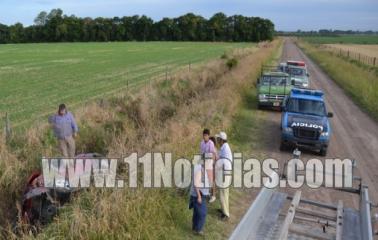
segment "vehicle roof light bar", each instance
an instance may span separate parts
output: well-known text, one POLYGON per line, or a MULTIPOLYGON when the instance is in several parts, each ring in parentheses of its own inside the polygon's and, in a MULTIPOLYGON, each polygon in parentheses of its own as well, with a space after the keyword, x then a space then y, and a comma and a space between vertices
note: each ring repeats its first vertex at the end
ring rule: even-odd
POLYGON ((320 97, 324 95, 324 93, 323 92, 319 90, 305 89, 294 88, 293 90, 292 88, 292 93, 297 94, 302 94, 307 95, 318 96, 320 97))
POLYGON ((298 66, 306 66, 305 62, 301 61, 287 61, 287 65, 298 66))

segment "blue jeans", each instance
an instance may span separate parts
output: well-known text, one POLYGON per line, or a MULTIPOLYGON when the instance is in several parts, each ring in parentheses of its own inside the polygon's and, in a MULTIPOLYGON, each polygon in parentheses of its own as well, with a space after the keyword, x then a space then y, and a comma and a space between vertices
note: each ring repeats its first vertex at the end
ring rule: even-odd
POLYGON ((201 230, 203 229, 205 222, 207 213, 206 196, 202 196, 202 202, 200 205, 197 201, 197 197, 193 196, 191 196, 191 203, 193 207, 192 229, 193 230, 197 232, 203 231, 201 230))

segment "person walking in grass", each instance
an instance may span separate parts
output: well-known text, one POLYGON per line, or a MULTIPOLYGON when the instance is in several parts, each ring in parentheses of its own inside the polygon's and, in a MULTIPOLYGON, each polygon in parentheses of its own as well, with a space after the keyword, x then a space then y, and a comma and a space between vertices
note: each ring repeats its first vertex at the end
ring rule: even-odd
POLYGON ((230 180, 229 176, 225 177, 226 172, 230 173, 232 169, 232 160, 233 162, 232 153, 230 147, 227 141, 227 135, 225 132, 221 132, 216 135, 216 141, 220 147, 219 152, 219 158, 216 162, 215 167, 216 182, 226 184, 223 186, 218 186, 219 197, 221 203, 221 207, 220 211, 222 220, 228 220, 230 216, 229 207, 229 190, 230 180))
POLYGON ((75 138, 78 131, 78 127, 74 118, 72 114, 67 111, 65 104, 60 104, 57 113, 49 117, 49 122, 52 126, 54 134, 58 141, 58 145, 61 153, 63 157, 68 157, 73 158, 75 155, 75 138))
MULTIPOLYGON (((205 168, 210 181, 210 185, 213 186, 214 184, 214 160, 216 160, 217 156, 216 148, 215 147, 214 142, 210 140, 210 130, 208 129, 204 129, 203 132, 203 138, 200 144, 200 152, 203 160, 205 160, 205 168)), ((212 194, 212 195, 209 201, 211 203, 215 201, 216 199, 215 194, 212 194)))
POLYGON ((207 205, 206 200, 209 195, 209 179, 206 171, 205 170, 205 164, 203 159, 200 159, 194 166, 193 170, 191 190, 190 191, 190 196, 189 209, 193 209, 192 226, 193 233, 197 235, 204 235, 203 229, 205 224, 207 213, 207 205))

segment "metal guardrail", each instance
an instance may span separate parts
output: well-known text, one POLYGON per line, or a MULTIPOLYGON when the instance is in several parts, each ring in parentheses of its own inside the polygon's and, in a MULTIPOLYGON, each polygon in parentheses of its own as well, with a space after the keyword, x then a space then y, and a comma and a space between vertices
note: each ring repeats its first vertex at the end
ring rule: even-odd
MULTIPOLYGON (((232 240, 238 240, 245 239, 245 237, 250 235, 251 233, 256 232, 256 228, 258 227, 258 222, 264 214, 266 207, 269 202, 269 200, 272 196, 275 191, 272 187, 273 185, 266 184, 261 190, 256 198, 234 231, 229 239, 232 240), (247 228, 244 226, 249 226, 247 228)), ((269 183, 280 180, 278 174, 274 174, 269 177, 273 180, 269 183)))
POLYGON ((360 199, 360 213, 361 227, 361 231, 362 239, 365 240, 373 240, 373 230, 371 220, 371 203, 369 199, 368 188, 367 186, 361 186, 360 199))

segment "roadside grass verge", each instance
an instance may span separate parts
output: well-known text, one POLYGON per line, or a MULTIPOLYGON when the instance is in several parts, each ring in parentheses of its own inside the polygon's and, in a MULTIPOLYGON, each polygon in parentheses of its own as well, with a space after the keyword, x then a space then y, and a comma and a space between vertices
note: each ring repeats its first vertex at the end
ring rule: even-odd
MULTIPOLYGON (((107 156, 119 156, 138 151, 141 157, 145 152, 173 152, 173 158, 184 157, 191 159, 193 154, 197 152, 202 129, 208 126, 214 132, 224 130, 231 132, 234 116, 241 124, 247 124, 252 112, 237 115, 244 98, 243 93, 246 89, 251 88, 259 72, 261 64, 269 58, 277 45, 277 41, 255 48, 235 51, 230 57, 237 59, 237 64, 230 68, 226 63, 226 59, 217 59, 190 73, 177 73, 168 81, 162 80, 146 86, 133 94, 126 92, 121 96, 107 98, 81 106, 75 113, 80 129, 80 133, 77 140, 77 152, 97 152, 107 156)), ((191 213, 188 209, 188 190, 172 189, 131 189, 107 190, 91 189, 82 191, 67 204, 57 217, 36 236, 26 233, 22 236, 16 236, 11 233, 11 225, 17 212, 15 201, 19 202, 26 179, 33 169, 40 169, 40 160, 42 156, 53 156, 57 154, 54 140, 47 124, 40 124, 13 138, 9 144, 0 143, 0 223, 7 239, 184 239, 192 239, 191 228, 191 213)), ((223 222, 219 221, 215 213, 215 208, 211 207, 206 227, 206 238, 213 239, 225 238, 227 234, 223 222)), ((237 144, 234 149, 238 149, 237 145, 253 135, 251 130, 251 135, 243 136, 238 140, 235 134, 230 135, 237 144)), ((239 193, 231 197, 232 201, 239 197, 239 193)))
POLYGON ((344 89, 347 94, 351 96, 353 100, 372 116, 374 119, 378 120, 378 73, 377 68, 367 67, 357 63, 337 56, 327 51, 321 49, 309 43, 302 41, 297 41, 298 45, 303 49, 305 53, 315 61, 340 87, 344 89))

